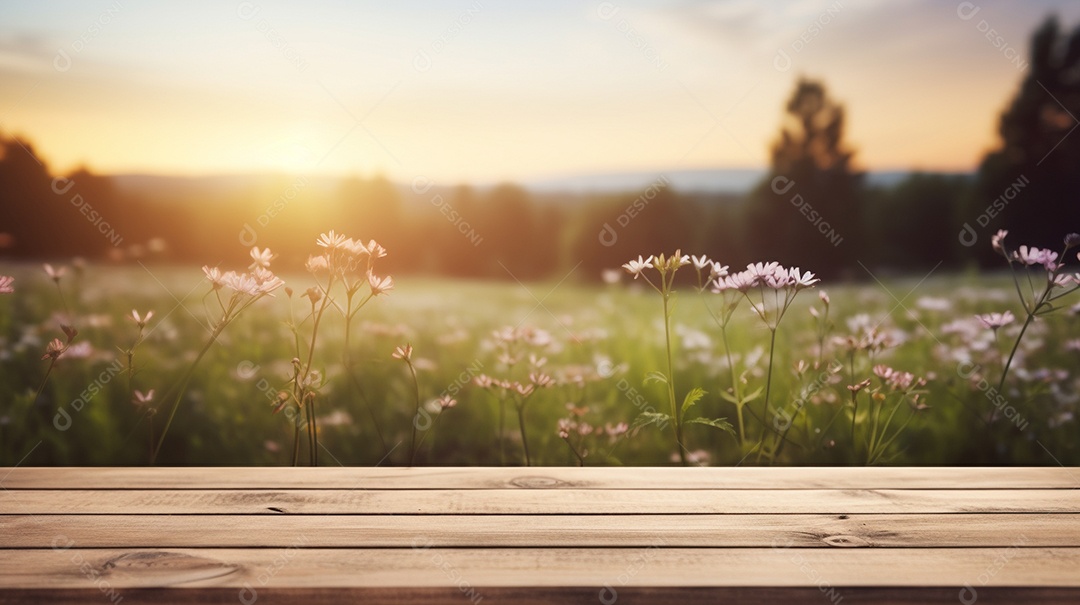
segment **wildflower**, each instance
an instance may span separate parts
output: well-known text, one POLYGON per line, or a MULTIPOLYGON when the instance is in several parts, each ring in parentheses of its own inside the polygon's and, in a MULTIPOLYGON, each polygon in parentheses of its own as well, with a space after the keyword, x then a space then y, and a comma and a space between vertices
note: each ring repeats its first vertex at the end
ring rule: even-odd
POLYGON ((44 270, 49 278, 54 281, 58 283, 63 276, 66 272, 66 268, 62 266, 55 268, 49 263, 45 263, 43 266, 44 270))
POLYGON ((782 290, 790 286, 794 286, 788 273, 782 267, 771 275, 765 276, 762 280, 765 284, 765 285, 774 290, 782 290))
POLYGON ((1004 239, 1009 231, 1006 230, 998 230, 991 238, 992 247, 995 251, 1004 256, 1008 256, 1003 245, 1004 239))
POLYGON ((145 315, 141 316, 138 311, 133 309, 131 314, 131 318, 136 324, 140 329, 143 329, 153 316, 154 312, 151 310, 147 311, 145 315))
POLYGON ((57 359, 63 354, 67 347, 60 339, 55 338, 48 343, 45 354, 40 358, 43 360, 50 359, 55 361, 57 359))
POLYGON ((71 343, 78 334, 78 330, 70 325, 61 324, 61 329, 67 338, 67 343, 71 343))
POLYGON ((319 302, 323 296, 322 291, 318 288, 313 286, 306 289, 305 293, 301 296, 308 298, 313 306, 319 302))
POLYGON ((636 280, 643 270, 652 266, 654 257, 651 255, 644 260, 640 254, 637 260, 630 260, 629 262, 622 265, 627 271, 629 273, 633 275, 636 280))
POLYGON ((947 298, 939 298, 927 296, 922 296, 916 302, 916 307, 929 311, 945 312, 951 309, 952 304, 947 298))
POLYGON ((266 294, 272 296, 274 291, 284 285, 284 281, 280 278, 276 276, 271 272, 260 267, 255 270, 254 277, 258 286, 258 290, 260 294, 266 294))
POLYGON ((727 276, 729 271, 729 266, 720 264, 719 262, 713 262, 710 269, 709 282, 727 276))
POLYGON ((148 392, 144 393, 138 390, 134 391, 133 403, 140 407, 151 403, 155 394, 155 389, 150 389, 148 392))
POLYGON ((921 378, 916 378, 912 373, 899 371, 884 365, 880 364, 873 367, 873 373, 883 380, 891 389, 901 391, 906 391, 913 387, 921 386, 925 384, 925 380, 921 378))
POLYGON ((550 376, 546 374, 537 372, 534 372, 529 375, 530 382, 537 387, 544 388, 553 386, 555 383, 554 379, 550 376))
POLYGON ((75 344, 69 344, 63 354, 64 357, 70 359, 88 359, 97 352, 95 350, 91 342, 83 341, 75 344))
MULTIPOLYGON (((515 381, 515 382, 509 384, 509 389, 515 391, 523 397, 527 397, 533 393, 536 385, 532 383, 525 385, 515 381)), ((503 386, 506 388, 507 384, 503 386)))
POLYGON ((829 296, 826 291, 820 290, 818 293, 819 298, 827 308, 829 306, 830 300, 829 296))
POLYGON ((252 269, 261 268, 268 268, 274 256, 269 248, 265 248, 261 250, 257 246, 250 249, 250 254, 254 261, 251 267, 252 269))
POLYGON ((336 249, 342 247, 346 240, 346 237, 342 234, 337 234, 333 229, 328 232, 320 235, 316 242, 318 246, 330 249, 336 249))
POLYGON ((720 278, 715 281, 713 288, 714 292, 718 293, 728 290, 732 290, 741 292, 745 292, 755 285, 756 280, 749 272, 743 271, 720 278))
POLYGON ((1028 266, 1037 265, 1043 265, 1049 271, 1055 271, 1061 266, 1055 262, 1058 257, 1057 253, 1047 249, 1043 249, 1021 245, 1018 250, 1014 254, 1014 259, 1028 266))
POLYGON ((794 364, 794 371, 797 376, 801 377, 809 368, 809 364, 804 360, 800 360, 794 364))
POLYGON ((371 289, 371 295, 376 296, 389 291, 393 289, 393 280, 391 276, 388 276, 384 278, 378 278, 370 269, 367 274, 369 285, 371 289))
POLYGON ((211 283, 213 290, 220 290, 224 285, 224 276, 218 268, 216 267, 203 266, 202 269, 206 277, 211 283))
POLYGON ((689 255, 682 255, 680 250, 676 250, 675 254, 669 259, 668 264, 671 270, 674 270, 691 263, 689 255))
POLYGON ((1080 233, 1074 233, 1076 232, 1067 234, 1064 238, 1064 244, 1067 250, 1080 245, 1080 233))
POLYGON ((987 328, 995 331, 1013 322, 1015 318, 1011 311, 1006 310, 1002 313, 990 313, 975 316, 978 321, 987 328))
POLYGON ((0 275, 0 294, 10 293, 14 293, 13 281, 14 283, 14 277, 0 275))
POLYGON ((272 271, 265 267, 259 266, 255 266, 250 271, 250 275, 255 279, 257 283, 264 283, 270 281, 275 277, 272 271))
POLYGON ((788 283, 797 290, 813 286, 820 281, 811 271, 800 272, 799 267, 793 267, 788 270, 788 283))
POLYGON ((691 264, 689 255, 685 255, 681 254, 681 250, 676 250, 672 256, 668 257, 663 254, 657 257, 650 257, 652 260, 652 266, 657 270, 663 274, 669 273, 673 273, 683 266, 691 264))
POLYGON ((438 405, 440 409, 445 410, 456 406, 458 401, 445 393, 438 398, 435 401, 438 405))
POLYGON ((620 423, 613 425, 609 423, 605 425, 604 430, 607 435, 613 440, 618 437, 628 432, 629 428, 628 424, 624 422, 620 422, 620 423))
POLYGON ((1062 288, 1066 288, 1074 283, 1074 276, 1072 276, 1062 273, 1053 276, 1051 282, 1053 286, 1062 288))
POLYGON ((247 294, 254 296, 259 293, 259 285, 255 278, 249 274, 240 274, 233 271, 227 271, 222 278, 222 282, 231 289, 237 292, 247 294))
POLYGON ((700 271, 708 267, 712 268, 713 262, 705 255, 701 255, 699 256, 691 256, 691 261, 695 268, 700 271))
POLYGON ((385 248, 377 243, 375 240, 370 240, 366 247, 366 251, 371 258, 374 259, 382 258, 387 256, 387 252, 385 248))
POLYGON ((567 410, 571 417, 581 417, 585 415, 588 411, 588 407, 579 407, 575 406, 572 402, 568 402, 565 406, 567 410))
POLYGON ((746 271, 748 278, 752 279, 753 285, 757 285, 768 277, 774 276, 781 267, 778 262, 771 262, 763 263, 752 263, 747 265, 746 271))
POLYGON ((392 354, 392 358, 399 359, 406 361, 411 361, 411 358, 413 350, 411 344, 406 344, 404 347, 398 346, 392 354))
POLYGON ((369 251, 367 247, 363 243, 363 242, 348 238, 341 244, 341 248, 353 256, 361 256, 368 255, 369 251))
POLYGON ((327 271, 329 270, 329 263, 327 257, 324 255, 320 255, 316 256, 309 256, 309 257, 305 265, 306 270, 311 273, 317 273, 327 271))
POLYGON ((619 282, 621 275, 619 271, 614 269, 604 269, 601 273, 601 277, 602 281, 606 284, 615 284, 619 282))
POLYGON ((856 394, 869 386, 871 382, 869 378, 861 382, 854 385, 848 385, 847 388, 851 392, 856 394))
MULTIPOLYGON (((687 462, 701 466, 708 466, 710 459, 710 455, 707 451, 701 449, 685 452, 687 462)), ((679 462, 679 453, 674 453, 670 456, 671 462, 679 462)))

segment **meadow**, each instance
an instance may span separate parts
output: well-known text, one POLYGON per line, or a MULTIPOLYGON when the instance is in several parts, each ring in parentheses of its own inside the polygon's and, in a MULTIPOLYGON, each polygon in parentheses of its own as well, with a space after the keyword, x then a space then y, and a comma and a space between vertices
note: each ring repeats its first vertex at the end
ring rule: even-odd
MULTIPOLYGON (((241 465, 633 465, 702 464, 853 465, 1080 464, 1075 413, 1080 403, 1080 333, 1071 292, 1029 323, 1010 275, 969 273, 808 285, 795 292, 774 334, 753 310, 750 295, 730 309, 741 293, 698 290, 690 280, 671 285, 668 331, 661 295, 631 272, 614 267, 605 284, 590 284, 573 274, 561 282, 475 282, 402 275, 390 282, 359 278, 325 291, 319 268, 286 274, 265 293, 253 285, 234 310, 223 286, 198 267, 149 264, 50 266, 0 263, 0 275, 13 276, 12 292, 0 295, 0 465, 144 465, 241 465), (309 346, 320 308, 325 309, 315 345, 309 346), (222 330, 218 322, 227 310, 236 311, 222 330), (1011 362, 1008 354, 1024 330, 1011 362), (1015 318, 989 316, 1009 310, 1015 318)), ((1025 263, 1015 263, 1036 297, 1047 273, 1025 263)), ((692 277, 696 266, 683 264, 682 277, 692 277)))

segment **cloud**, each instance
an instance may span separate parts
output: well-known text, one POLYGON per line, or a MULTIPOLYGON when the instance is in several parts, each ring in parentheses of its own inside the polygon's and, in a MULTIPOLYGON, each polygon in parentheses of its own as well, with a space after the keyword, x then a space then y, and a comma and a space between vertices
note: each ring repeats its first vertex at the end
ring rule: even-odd
POLYGON ((0 32, 0 70, 6 69, 17 71, 36 71, 48 69, 58 50, 55 46, 50 45, 46 37, 37 33, 23 32, 0 32))

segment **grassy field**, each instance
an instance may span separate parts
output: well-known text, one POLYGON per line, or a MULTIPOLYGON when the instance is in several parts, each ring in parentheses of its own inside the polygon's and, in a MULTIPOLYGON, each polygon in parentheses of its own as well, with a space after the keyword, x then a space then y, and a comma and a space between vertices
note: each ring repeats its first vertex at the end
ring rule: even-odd
MULTIPOLYGON (((524 423, 533 465, 591 465, 649 465, 679 462, 671 423, 625 430, 642 412, 671 413, 666 384, 644 380, 651 371, 667 372, 661 296, 625 276, 613 285, 473 283, 399 276, 392 291, 371 301, 354 320, 347 370, 342 317, 327 314, 312 358, 320 385, 314 401, 321 465, 405 465, 414 448, 416 465, 518 465, 524 462, 516 407, 498 390, 476 385, 485 376, 528 383, 529 372, 547 374, 556 384, 528 395, 524 423), (408 365, 391 354, 406 343, 412 346, 415 387, 408 365), (455 406, 439 411, 436 398, 453 398, 455 406), (432 410, 414 414, 418 389, 420 403, 432 410)), ((1004 359, 1025 317, 1008 277, 953 276, 852 285, 821 283, 800 293, 777 330, 769 407, 762 394, 745 405, 744 438, 704 424, 686 424, 683 441, 691 463, 721 464, 1079 464, 1076 420, 1080 326, 1068 309, 1039 319, 1028 327, 1001 393, 996 388, 1004 359), (873 370, 879 363, 927 380, 925 385, 896 395, 873 370), (1020 319, 995 333, 980 324, 973 315, 1010 309, 1020 319), (827 322, 822 322, 821 290, 830 297, 827 322), (871 381, 853 397, 848 385, 871 381)), ((195 267, 138 266, 69 268, 57 285, 37 265, 0 265, 0 275, 14 275, 15 292, 0 297, 0 465, 144 465, 172 407, 171 395, 210 336, 207 317, 217 303, 201 270, 195 267), (61 322, 80 331, 45 380, 51 360, 41 360, 50 339, 63 337, 61 322), (129 366, 126 353, 140 334, 130 311, 154 312, 129 366), (152 389, 155 397, 141 406, 134 399, 152 389)), ((156 463, 164 465, 292 465, 297 412, 291 404, 275 415, 279 392, 288 391, 297 349, 288 321, 305 315, 311 304, 299 295, 314 282, 308 273, 282 276, 295 293, 262 298, 227 327, 194 369, 156 463)), ((713 317, 720 295, 679 289, 672 320, 674 392, 679 403, 695 387, 705 391, 691 415, 727 419, 738 434, 732 370, 720 330, 713 317)), ((744 302, 726 329, 735 379, 743 397, 766 386, 770 333, 744 302)), ((306 339, 312 323, 300 323, 297 334, 306 339)), ((308 445, 301 444, 300 464, 308 463, 308 445)))

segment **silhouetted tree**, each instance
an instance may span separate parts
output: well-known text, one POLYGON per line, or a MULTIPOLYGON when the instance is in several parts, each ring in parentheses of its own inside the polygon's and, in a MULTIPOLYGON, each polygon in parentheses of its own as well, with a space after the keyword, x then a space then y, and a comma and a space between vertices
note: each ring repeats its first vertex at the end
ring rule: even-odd
POLYGON ((581 261, 581 277, 597 280, 604 269, 617 269, 631 258, 663 253, 669 254, 680 248, 686 253, 697 252, 691 249, 695 242, 693 223, 694 212, 686 197, 679 194, 663 183, 653 183, 639 192, 597 199, 584 210, 584 217, 571 241, 568 263, 571 267, 581 261))
POLYGON ((551 258, 557 258, 554 242, 546 241, 536 231, 537 218, 534 206, 528 192, 516 185, 502 184, 489 191, 483 202, 479 231, 484 239, 484 254, 486 273, 492 277, 501 278, 512 277, 520 280, 531 279, 541 276, 538 268, 549 264, 551 258))
POLYGON ((773 145, 771 171, 751 194, 747 211, 750 247, 760 260, 776 260, 786 264, 794 264, 823 275, 834 275, 853 266, 860 256, 863 224, 861 210, 862 176, 852 166, 852 152, 844 145, 844 109, 829 97, 823 84, 801 78, 786 106, 786 115, 779 140, 773 145))
MULTIPOLYGON (((1059 248, 1063 234, 1080 228, 1080 170, 1080 135, 1073 133, 1080 110, 1080 26, 1068 33, 1062 31, 1056 18, 1050 17, 1033 33, 1029 67, 1016 96, 1002 116, 1000 124, 1001 147, 988 154, 980 166, 975 194, 965 213, 965 219, 971 228, 987 235, 998 228, 1008 228, 1012 242, 1059 248)), ((989 245, 978 247, 979 254, 989 254, 989 245)), ((983 244, 989 239, 985 237, 978 240, 983 244)))
POLYGON ((63 218, 61 211, 62 200, 50 191, 51 177, 43 161, 34 151, 30 143, 25 141, 0 137, 0 232, 7 233, 15 238, 12 253, 18 256, 51 256, 61 254, 54 251, 54 247, 61 238, 63 225, 54 222, 63 218))
POLYGON ((892 188, 868 191, 864 208, 867 230, 874 244, 867 249, 868 262, 894 269, 925 271, 941 263, 945 266, 954 266, 959 258, 960 247, 956 236, 963 222, 959 216, 960 204, 970 193, 971 179, 964 176, 914 173, 892 188))
POLYGON ((341 187, 343 221, 341 231, 365 240, 374 239, 390 251, 383 266, 389 271, 398 271, 404 268, 415 267, 420 260, 415 246, 410 246, 404 218, 401 198, 393 183, 384 177, 379 176, 371 180, 350 179, 341 187))
POLYGON ((487 244, 481 223, 481 210, 474 191, 471 187, 463 185, 456 188, 451 195, 439 194, 431 204, 435 209, 436 216, 431 219, 431 246, 435 256, 434 269, 444 275, 456 277, 483 277, 488 268, 483 255, 487 244))

